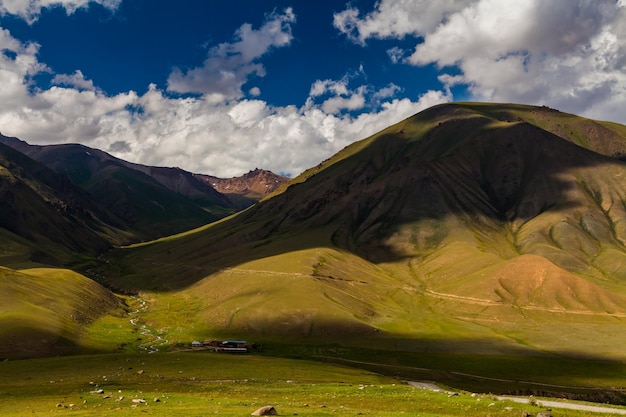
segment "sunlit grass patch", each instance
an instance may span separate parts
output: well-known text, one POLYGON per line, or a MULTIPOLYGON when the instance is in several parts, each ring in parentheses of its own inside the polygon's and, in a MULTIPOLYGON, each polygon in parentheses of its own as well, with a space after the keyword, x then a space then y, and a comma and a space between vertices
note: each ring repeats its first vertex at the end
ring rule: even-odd
MULTIPOLYGON (((199 352, 191 353, 97 355, 42 359, 0 363, 0 415, 13 417, 26 415, 39 416, 64 415, 82 416, 103 415, 134 416, 138 413, 155 416, 185 415, 198 417, 217 414, 227 416, 249 415, 259 407, 273 405, 281 415, 334 416, 372 415, 385 417, 412 416, 503 416, 520 415, 523 409, 537 413, 541 407, 498 401, 490 395, 474 395, 461 391, 452 396, 446 389, 437 392, 411 387, 398 379, 342 366, 307 361, 253 356, 236 356, 199 352)), ((592 415, 568 410, 557 415, 579 416, 592 415)))

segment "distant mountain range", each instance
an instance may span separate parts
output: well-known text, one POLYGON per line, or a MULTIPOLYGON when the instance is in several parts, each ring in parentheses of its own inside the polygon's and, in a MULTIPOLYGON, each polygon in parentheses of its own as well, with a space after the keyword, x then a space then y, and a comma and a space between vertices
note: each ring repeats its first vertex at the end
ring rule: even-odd
POLYGON ((31 248, 30 261, 62 259, 67 265, 80 248, 95 256, 114 242, 132 242, 184 231, 179 235, 105 252, 89 273, 107 287, 151 296, 150 323, 170 340, 199 339, 225 335, 257 340, 347 344, 419 352, 552 355, 588 355, 623 358, 626 302, 626 126, 583 118, 545 107, 508 104, 454 103, 435 106, 352 145, 288 182, 259 169, 229 181, 174 169, 142 167, 76 144, 37 148, 11 138, 1 138, 0 198, 4 200, 0 238, 6 244, 0 262, 10 267, 24 261, 19 254, 31 248), (245 211, 193 230, 198 226, 240 209, 252 201, 260 201, 245 211))
POLYGON ((43 239, 58 239, 58 244, 67 240, 78 241, 65 245, 70 252, 83 250, 89 253, 99 252, 112 244, 123 244, 153 239, 191 229, 216 220, 253 204, 271 191, 266 186, 269 177, 277 183, 288 179, 263 171, 263 185, 256 184, 254 178, 242 177, 258 193, 237 195, 231 200, 228 194, 219 192, 199 174, 193 174, 178 168, 153 167, 127 162, 102 151, 77 144, 49 145, 45 146, 31 145, 21 140, 0 135, 0 151, 4 157, 6 173, 23 179, 24 190, 17 187, 14 180, 6 189, 3 221, 5 229, 38 244, 43 239), (53 219, 60 215, 65 217, 65 224, 53 219), (50 210, 57 211, 54 215, 45 213, 50 210), (29 211, 33 217, 24 218, 29 211), (39 181, 46 183, 47 187, 42 186, 39 181), (87 230, 81 231, 81 223, 87 230), (82 241, 83 234, 88 244, 82 241))

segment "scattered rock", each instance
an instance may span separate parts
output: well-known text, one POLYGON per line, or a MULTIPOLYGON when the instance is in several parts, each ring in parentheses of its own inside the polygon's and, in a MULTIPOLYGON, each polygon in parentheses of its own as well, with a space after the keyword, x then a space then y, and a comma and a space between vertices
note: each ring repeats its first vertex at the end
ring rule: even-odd
POLYGON ((274 415, 278 415, 277 411, 276 410, 273 406, 265 406, 258 409, 251 414, 253 416, 263 416, 274 415))
POLYGON ((153 401, 156 402, 160 402, 161 401, 159 397, 155 397, 153 401))
POLYGON ((537 417, 552 417, 552 414, 549 412, 541 412, 537 414, 537 417))
POLYGON ((146 403, 146 400, 141 398, 136 398, 138 399, 132 399, 132 402, 135 403, 142 403, 140 404, 146 403))

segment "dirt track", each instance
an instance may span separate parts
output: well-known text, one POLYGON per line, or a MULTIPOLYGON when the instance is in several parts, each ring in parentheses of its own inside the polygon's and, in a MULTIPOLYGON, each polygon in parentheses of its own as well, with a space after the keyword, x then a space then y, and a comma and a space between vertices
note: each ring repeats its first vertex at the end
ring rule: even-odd
MULTIPOLYGON (((533 402, 543 407, 552 408, 558 408, 603 413, 626 415, 626 409, 622 409, 607 407, 581 404, 548 400, 537 400, 533 399, 533 402)), ((453 394, 453 392, 447 391, 431 382, 419 381, 407 381, 408 385, 418 388, 426 389, 438 392, 445 392, 449 394, 453 394)), ((495 398, 501 401, 510 401, 518 403, 530 404, 532 399, 525 397, 503 396, 496 396, 495 398)))
MULTIPOLYGON (((549 408, 558 408, 603 413, 626 415, 626 409, 573 403, 561 401, 543 400, 538 400, 533 398, 533 402, 541 406, 549 408)), ((430 381, 407 381, 407 384, 417 388, 426 389, 438 392, 443 392, 452 395, 459 394, 455 392, 446 390, 442 388, 435 383, 430 381)), ((317 356, 317 358, 334 360, 340 363, 354 363, 387 367, 402 368, 401 366, 383 364, 330 357, 322 356, 317 356)), ((503 401, 510 401, 531 404, 531 397, 511 396, 496 396, 497 399, 503 401)), ((525 382, 523 381, 515 381, 495 378, 491 378, 452 371, 447 371, 454 374, 506 382, 525 382)), ((579 387, 569 387, 558 385, 535 383, 532 384, 556 388, 581 388, 579 387)), ((411 369, 430 370, 426 368, 416 368, 411 369)))

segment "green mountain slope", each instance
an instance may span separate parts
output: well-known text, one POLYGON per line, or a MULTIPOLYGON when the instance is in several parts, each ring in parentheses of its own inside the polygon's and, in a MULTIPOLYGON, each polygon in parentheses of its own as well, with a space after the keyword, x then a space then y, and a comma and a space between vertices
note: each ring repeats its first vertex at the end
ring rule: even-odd
POLYGON ((113 294, 94 282, 81 275, 69 270, 43 268, 23 270, 19 271, 0 267, 0 352, 0 358, 20 358, 56 355, 76 352, 80 347, 80 340, 86 325, 106 314, 113 313, 122 314, 122 304, 113 294))
POLYGON ((124 273, 109 271, 108 280, 115 285, 149 291, 154 296, 153 313, 157 324, 182 338, 208 336, 215 333, 236 334, 246 338, 303 338, 361 344, 374 342, 409 350, 446 350, 487 353, 536 352, 572 352, 622 356, 626 310, 626 208, 626 166, 621 159, 626 153, 626 127, 585 119, 546 108, 516 105, 460 103, 436 106, 353 145, 306 172, 261 203, 233 217, 193 232, 118 252, 111 259, 124 265, 124 273), (187 299, 184 313, 165 309, 175 300, 187 299), (184 330, 175 323, 189 322, 184 330))

